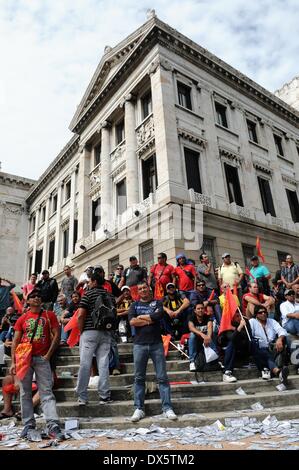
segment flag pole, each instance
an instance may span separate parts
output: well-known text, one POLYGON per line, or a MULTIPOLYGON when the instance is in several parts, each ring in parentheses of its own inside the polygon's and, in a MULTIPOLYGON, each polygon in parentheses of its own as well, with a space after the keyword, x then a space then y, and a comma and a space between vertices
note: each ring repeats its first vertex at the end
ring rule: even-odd
MULTIPOLYGON (((246 325, 245 323, 245 329, 249 340, 251 343, 251 339, 246 325)), ((244 317, 240 310, 239 306, 238 308, 238 311, 241 317, 241 319, 244 319, 244 317)))
POLYGON ((170 344, 176 348, 179 352, 188 358, 189 361, 190 357, 183 351, 179 348, 172 342, 170 340, 169 344, 170 344))

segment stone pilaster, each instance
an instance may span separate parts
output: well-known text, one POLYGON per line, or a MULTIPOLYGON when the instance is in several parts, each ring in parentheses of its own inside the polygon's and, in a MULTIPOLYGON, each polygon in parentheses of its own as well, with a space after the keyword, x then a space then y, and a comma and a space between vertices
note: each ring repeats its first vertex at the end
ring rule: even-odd
POLYGON ((90 217, 90 208, 89 199, 90 183, 89 174, 91 170, 91 153, 85 146, 81 152, 80 157, 78 183, 78 241, 83 239, 89 235, 91 230, 90 217))
POLYGON ((49 243, 48 239, 49 231, 49 211, 51 199, 49 196, 46 201, 46 205, 45 222, 45 227, 43 243, 43 248, 42 265, 42 269, 48 269, 48 253, 49 243))
POLYGON ((127 188, 127 206, 130 207, 139 202, 139 195, 138 172, 138 164, 136 152, 136 134, 135 129, 136 125, 135 112, 135 106, 134 99, 133 95, 130 94, 125 97, 125 135, 126 147, 125 145, 127 188))
POLYGON ((111 221, 112 213, 112 183, 110 174, 111 172, 110 147, 110 124, 108 121, 104 121, 101 125, 102 142, 102 146, 101 175, 101 225, 106 225, 111 221))
POLYGON ((70 210, 69 215, 70 213, 69 222, 69 254, 73 254, 74 234, 74 227, 75 211, 76 183, 76 169, 74 169, 71 175, 71 185, 70 206, 70 210))
POLYGON ((40 207, 38 206, 35 213, 35 229, 34 234, 33 249, 32 268, 33 273, 35 270, 36 255, 38 236, 39 219, 40 211, 40 207))
POLYGON ((60 260, 60 256, 61 236, 61 229, 60 224, 61 220, 61 214, 62 196, 62 192, 63 186, 60 182, 59 184, 57 194, 57 203, 56 222, 55 241, 54 260, 54 264, 55 265, 57 270, 57 265, 60 260))

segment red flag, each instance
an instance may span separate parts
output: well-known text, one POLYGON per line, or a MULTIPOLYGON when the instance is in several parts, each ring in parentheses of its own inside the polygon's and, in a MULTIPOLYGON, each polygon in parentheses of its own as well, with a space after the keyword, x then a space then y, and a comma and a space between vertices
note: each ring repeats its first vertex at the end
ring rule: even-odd
POLYGON ((238 296, 238 290, 237 283, 234 283, 233 290, 233 295, 238 296))
POLYGON ((253 276, 248 267, 246 267, 245 271, 247 275, 251 277, 254 281, 255 282, 256 282, 256 278, 253 276))
POLYGON ((80 336, 80 333, 78 325, 78 318, 79 310, 76 310, 69 322, 68 322, 64 328, 65 333, 66 332, 70 330, 72 330, 67 340, 67 343, 71 348, 78 344, 80 336))
POLYGON ((168 354, 169 344, 171 340, 171 335, 169 334, 165 336, 162 335, 163 346, 164 348, 164 352, 165 358, 168 354))
POLYGON ((261 246, 260 239, 258 236, 256 239, 256 247, 258 258, 259 256, 264 264, 265 260, 265 259, 261 250, 261 246))
POLYGON ((208 301, 212 301, 214 297, 215 293, 215 289, 213 289, 208 299, 208 301))
POLYGON ((238 308, 236 301, 229 287, 226 291, 226 293, 223 310, 221 320, 220 326, 218 334, 219 336, 222 332, 223 331, 232 330, 233 328, 231 324, 231 321, 235 313, 238 308))
POLYGON ((134 286, 130 286, 131 298, 132 296, 133 301, 139 301, 140 299, 138 292, 138 286, 136 285, 134 286))
POLYGON ((156 280, 154 292, 154 299, 155 299, 159 300, 164 298, 165 292, 164 294, 164 289, 162 283, 158 280, 156 280))
POLYGON ((13 298, 14 306, 15 310, 19 313, 21 314, 23 311, 23 305, 21 301, 17 295, 14 291, 15 290, 11 290, 11 294, 13 298))

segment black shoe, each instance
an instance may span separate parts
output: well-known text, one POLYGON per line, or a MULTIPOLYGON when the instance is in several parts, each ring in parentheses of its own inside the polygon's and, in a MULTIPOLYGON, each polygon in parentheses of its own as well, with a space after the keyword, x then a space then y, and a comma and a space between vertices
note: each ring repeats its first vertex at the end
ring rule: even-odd
POLYGON ((279 375, 280 382, 284 384, 285 385, 286 385, 289 373, 289 368, 287 366, 283 366, 281 371, 279 375))
POLYGON ((105 398, 100 398, 100 399, 99 403, 102 404, 111 403, 114 401, 109 397, 105 398))
POLYGON ((26 439, 28 436, 28 432, 31 430, 35 429, 35 426, 30 424, 26 424, 28 425, 25 425, 21 433, 20 438, 26 439))
POLYGON ((65 436, 62 432, 59 426, 57 425, 55 425, 50 428, 48 432, 48 437, 51 439, 55 439, 59 441, 61 441, 65 440, 65 436))

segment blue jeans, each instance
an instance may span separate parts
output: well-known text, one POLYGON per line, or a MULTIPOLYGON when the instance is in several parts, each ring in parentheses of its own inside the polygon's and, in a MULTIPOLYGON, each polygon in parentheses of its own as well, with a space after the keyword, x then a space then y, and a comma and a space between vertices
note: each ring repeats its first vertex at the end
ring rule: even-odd
POLYGON ((22 415, 24 425, 31 425, 35 428, 35 422, 32 398, 32 380, 34 372, 35 372, 38 389, 40 396, 42 409, 44 414, 48 429, 54 425, 59 423, 56 407, 56 401, 52 389, 52 374, 50 364, 51 363, 40 356, 32 356, 31 365, 25 377, 20 383, 20 396, 22 415))
POLYGON ((146 370, 149 357, 153 362, 159 387, 160 396, 162 403, 162 408, 163 412, 172 409, 170 387, 166 369, 166 362, 164 354, 164 349, 162 343, 158 343, 154 344, 146 344, 144 345, 134 344, 133 350, 135 374, 134 387, 134 405, 136 409, 144 410, 145 388, 146 370))
POLYGON ((225 370, 233 371, 234 365, 235 354, 236 352, 235 347, 233 341, 230 341, 227 346, 225 350, 224 360, 224 364, 225 370))
POLYGON ((291 319, 288 319, 284 326, 285 330, 289 333, 293 335, 299 335, 299 319, 289 318, 291 319))

